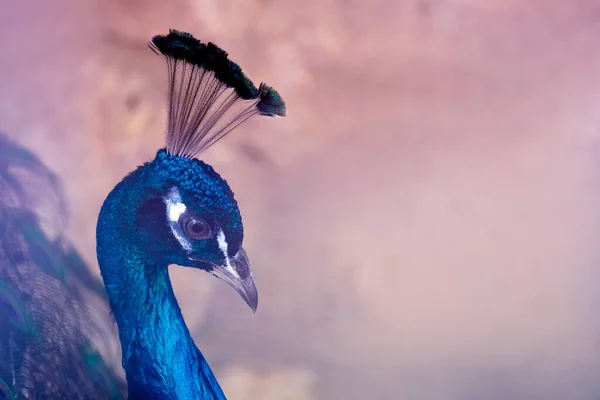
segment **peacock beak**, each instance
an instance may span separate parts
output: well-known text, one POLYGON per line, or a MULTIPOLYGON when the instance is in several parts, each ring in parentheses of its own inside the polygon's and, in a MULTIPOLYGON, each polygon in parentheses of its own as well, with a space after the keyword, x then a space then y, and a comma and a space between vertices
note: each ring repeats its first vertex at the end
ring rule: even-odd
POLYGON ((213 265, 212 274, 227 283, 236 290, 237 293, 241 296, 255 313, 258 305, 258 294, 257 289, 253 280, 249 260, 244 249, 241 246, 238 252, 234 257, 229 257, 224 265, 213 265))

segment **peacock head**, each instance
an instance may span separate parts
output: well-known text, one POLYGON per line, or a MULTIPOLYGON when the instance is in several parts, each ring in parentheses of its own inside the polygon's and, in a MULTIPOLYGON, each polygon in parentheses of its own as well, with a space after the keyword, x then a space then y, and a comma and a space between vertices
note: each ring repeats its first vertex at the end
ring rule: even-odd
POLYGON ((129 203, 137 205, 133 214, 134 222, 125 224, 135 230, 135 234, 125 235, 135 240, 132 244, 139 248, 144 248, 150 257, 162 264, 174 264, 202 269, 211 273, 231 285, 244 299, 252 309, 256 310, 258 298, 247 255, 242 246, 243 236, 243 227, 241 215, 232 191, 226 181, 218 175, 211 166, 197 159, 190 159, 170 154, 164 149, 159 151, 155 159, 141 167, 132 178, 142 184, 133 186, 144 189, 134 192, 135 198, 129 203))
POLYGON ((285 104, 276 91, 263 83, 257 88, 244 74, 239 66, 228 59, 228 54, 212 43, 204 44, 187 33, 171 30, 168 35, 153 37, 150 48, 166 58, 169 75, 169 115, 166 136, 166 148, 158 151, 156 158, 140 167, 125 179, 133 189, 128 203, 135 209, 124 229, 135 229, 135 234, 125 235, 138 243, 131 243, 147 250, 153 258, 165 263, 199 268, 210 272, 230 285, 240 294, 252 309, 256 310, 258 300, 257 291, 253 281, 248 258, 242 246, 243 234, 242 218, 232 191, 226 181, 210 166, 196 158, 206 149, 254 115, 285 116, 285 104))

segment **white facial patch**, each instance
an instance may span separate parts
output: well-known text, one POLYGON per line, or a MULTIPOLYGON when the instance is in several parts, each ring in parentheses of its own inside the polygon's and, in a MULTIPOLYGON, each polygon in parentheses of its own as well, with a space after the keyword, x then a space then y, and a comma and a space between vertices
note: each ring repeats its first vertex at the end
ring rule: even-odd
POLYGON ((240 277, 237 271, 230 263, 228 255, 228 244, 227 244, 224 232, 220 229, 217 236, 217 240, 219 248, 222 252, 224 256, 226 263, 225 268, 231 275, 237 279, 241 278, 240 277))
POLYGON ((184 249, 188 251, 192 251, 192 246, 189 240, 183 236, 179 224, 179 219, 184 212, 186 211, 187 207, 182 201, 181 196, 177 188, 173 187, 167 195, 164 200, 166 207, 167 216, 169 220, 171 231, 182 247, 184 249))
POLYGON ((177 222, 179 221, 179 217, 186 211, 186 207, 185 204, 181 203, 175 203, 168 201, 167 202, 167 211, 168 217, 171 222, 177 222))

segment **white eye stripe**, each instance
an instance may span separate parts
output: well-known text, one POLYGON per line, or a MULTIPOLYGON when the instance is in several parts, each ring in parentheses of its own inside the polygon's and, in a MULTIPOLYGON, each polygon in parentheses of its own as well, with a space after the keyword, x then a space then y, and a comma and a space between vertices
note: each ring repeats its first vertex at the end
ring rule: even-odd
POLYGON ((228 272, 236 278, 239 279, 240 277, 237 271, 231 264, 228 255, 228 244, 227 244, 224 232, 220 228, 217 238, 218 245, 224 256, 225 260, 225 267, 228 272))
POLYGON ((172 233, 185 251, 192 251, 192 246, 189 240, 183 236, 179 224, 179 218, 187 209, 186 205, 183 203, 178 189, 174 187, 167 195, 164 200, 166 207, 166 211, 172 233))
POLYGON ((220 249, 223 253, 226 259, 228 255, 228 246, 224 233, 220 228, 217 237, 218 244, 220 249))
POLYGON ((172 203, 168 199, 166 203, 167 207, 167 213, 168 217, 171 222, 178 222, 181 215, 186 211, 187 207, 182 203, 172 203))

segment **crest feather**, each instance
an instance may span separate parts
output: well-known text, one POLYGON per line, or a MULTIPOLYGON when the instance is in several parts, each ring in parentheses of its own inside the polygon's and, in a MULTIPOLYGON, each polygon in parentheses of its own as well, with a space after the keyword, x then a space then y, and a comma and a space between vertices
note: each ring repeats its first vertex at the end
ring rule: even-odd
POLYGON ((286 110, 284 101, 275 89, 263 83, 257 88, 237 64, 228 59, 228 53, 211 42, 204 44, 188 33, 170 29, 169 34, 154 36, 149 46, 155 53, 165 57, 168 66, 169 86, 169 110, 166 143, 168 153, 188 158, 196 157, 205 150, 254 115, 285 116, 286 110))

